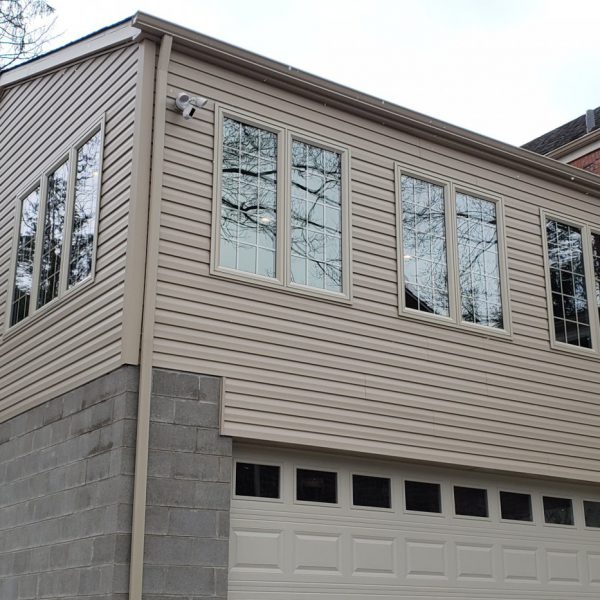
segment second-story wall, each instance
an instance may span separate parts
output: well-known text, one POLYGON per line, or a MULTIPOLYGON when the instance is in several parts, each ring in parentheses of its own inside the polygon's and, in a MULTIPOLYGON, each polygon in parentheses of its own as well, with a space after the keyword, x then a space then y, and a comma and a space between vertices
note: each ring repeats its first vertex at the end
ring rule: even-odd
POLYGON ((0 387, 0 417, 6 417, 62 393, 113 369, 122 363, 123 302, 132 164, 136 91, 140 45, 130 44, 29 79, 5 89, 0 102, 0 154, 2 167, 0 189, 0 387), (10 308, 13 275, 11 261, 14 251, 20 199, 28 186, 35 185, 86 133, 94 123, 103 123, 103 152, 94 281, 84 281, 11 327, 6 313, 10 308))
POLYGON ((211 101, 188 122, 172 109, 167 112, 155 334, 154 366, 224 376, 223 433, 231 436, 368 453, 451 464, 600 482, 599 442, 600 404, 597 393, 600 374, 598 358, 550 350, 548 314, 540 208, 566 214, 600 227, 600 200, 464 152, 427 141, 175 51, 170 64, 169 96, 185 91, 208 97, 211 101), (211 274, 210 260, 215 146, 215 103, 331 142, 350 151, 350 195, 352 206, 352 302, 335 302, 211 274), (398 296, 395 167, 399 163, 501 197, 504 205, 512 335, 504 337, 473 332, 398 315, 398 296))

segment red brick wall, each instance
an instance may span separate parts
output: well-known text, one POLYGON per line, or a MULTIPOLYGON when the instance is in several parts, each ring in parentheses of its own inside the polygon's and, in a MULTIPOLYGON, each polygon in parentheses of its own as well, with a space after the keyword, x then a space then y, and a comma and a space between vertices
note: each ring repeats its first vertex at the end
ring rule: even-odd
POLYGON ((600 150, 596 150, 581 157, 580 157, 569 163, 570 164, 576 167, 587 170, 593 173, 600 175, 600 150))

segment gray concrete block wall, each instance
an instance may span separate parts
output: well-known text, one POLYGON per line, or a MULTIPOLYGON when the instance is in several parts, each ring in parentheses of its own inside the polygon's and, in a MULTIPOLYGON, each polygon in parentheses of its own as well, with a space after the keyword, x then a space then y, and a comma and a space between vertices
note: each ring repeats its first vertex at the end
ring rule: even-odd
POLYGON ((144 600, 190 600, 227 599, 229 518, 232 472, 232 440, 219 436, 220 379, 175 371, 155 370, 153 376, 148 477, 143 594, 144 600))
POLYGON ((138 373, 135 367, 124 367, 0 424, 0 600, 56 599, 123 600, 127 597, 136 423, 138 373))

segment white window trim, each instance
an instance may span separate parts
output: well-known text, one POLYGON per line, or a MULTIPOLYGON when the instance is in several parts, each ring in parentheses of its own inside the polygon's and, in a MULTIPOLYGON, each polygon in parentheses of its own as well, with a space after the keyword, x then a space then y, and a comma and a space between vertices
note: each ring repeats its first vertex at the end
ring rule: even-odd
POLYGON ((79 294, 81 290, 86 289, 95 279, 96 262, 98 241, 100 204, 101 199, 105 133, 105 114, 94 120, 94 124, 71 138, 51 160, 47 161, 36 178, 30 180, 16 195, 14 224, 10 266, 9 285, 6 304, 4 329, 2 337, 6 339, 35 323, 42 316, 51 312, 65 300, 79 294), (76 169, 74 167, 78 150, 99 131, 101 136, 95 229, 92 254, 91 274, 68 289, 68 266, 70 263, 72 218, 76 169), (63 248, 67 250, 61 262, 58 295, 41 307, 37 308, 41 259, 40 255, 44 229, 47 185, 48 178, 65 160, 69 160, 69 175, 65 216, 65 226, 63 234, 63 248), (22 206, 25 199, 34 189, 39 189, 40 205, 38 211, 31 293, 28 316, 11 326, 11 320, 16 272, 16 266, 22 206))
POLYGON ((451 179, 423 169, 396 162, 395 167, 397 253, 398 288, 398 314, 427 322, 448 326, 488 337, 493 336, 505 339, 512 339, 512 330, 504 212, 504 201, 502 196, 460 181, 456 179, 451 179), (404 268, 401 181, 403 175, 418 179, 440 186, 444 189, 448 289, 449 309, 449 316, 427 313, 406 307, 404 279, 404 268), (461 300, 460 293, 456 207, 456 193, 463 193, 496 204, 496 222, 503 322, 503 328, 499 328, 463 321, 460 312, 461 300))
POLYGON ((312 506, 319 506, 325 508, 338 508, 344 505, 343 500, 344 500, 342 491, 349 489, 349 483, 347 471, 335 466, 330 467, 326 466, 315 466, 309 462, 300 461, 293 464, 293 504, 297 505, 312 506), (331 473, 335 473, 336 491, 336 503, 301 500, 298 499, 297 474, 298 470, 306 470, 318 472, 331 473))
POLYGON ((350 149, 318 136, 246 113, 216 104, 215 109, 214 162, 213 177, 213 203, 210 274, 261 287, 270 287, 285 292, 334 302, 351 303, 352 297, 352 250, 351 227, 350 178, 350 149), (225 116, 274 133, 278 138, 277 175, 277 215, 276 278, 270 278, 225 267, 220 265, 220 229, 222 178, 221 173, 223 151, 222 146, 223 121, 225 116), (342 293, 291 283, 291 252, 289 247, 291 236, 290 210, 291 202, 291 147, 294 140, 317 146, 340 154, 342 163, 342 206, 342 293))
POLYGON ((250 459, 238 457, 234 459, 232 478, 232 497, 235 499, 251 502, 259 502, 284 503, 283 480, 284 467, 283 463, 259 459, 250 459), (279 468, 279 496, 276 498, 272 498, 261 496, 251 496, 239 495, 236 493, 237 479, 237 463, 242 463, 263 466, 273 466, 279 468))
POLYGON ((592 233, 600 233, 600 228, 592 226, 588 223, 557 212, 542 209, 540 211, 540 221, 542 237, 548 318, 550 341, 551 348, 557 350, 575 354, 579 356, 600 357, 600 324, 595 302, 595 279, 593 265, 592 240, 592 233), (586 348, 558 341, 555 334, 549 257, 548 252, 548 242, 546 224, 548 220, 552 220, 575 227, 580 228, 583 249, 584 273, 586 280, 586 292, 590 317, 590 325, 592 341, 592 348, 586 348))
POLYGON ((349 502, 351 510, 362 511, 364 510, 369 511, 385 512, 390 513, 395 513, 397 509, 397 497, 392 476, 388 474, 382 474, 378 471, 368 471, 360 469, 356 470, 349 470, 349 502), (353 479, 355 475, 362 476, 386 479, 389 481, 390 489, 390 507, 380 507, 368 505, 364 506, 354 504, 354 498, 353 479))

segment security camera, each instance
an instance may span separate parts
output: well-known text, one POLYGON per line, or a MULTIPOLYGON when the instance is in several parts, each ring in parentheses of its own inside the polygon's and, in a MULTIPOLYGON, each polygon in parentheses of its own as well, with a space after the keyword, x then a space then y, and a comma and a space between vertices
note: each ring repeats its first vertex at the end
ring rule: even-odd
POLYGON ((197 96, 190 96, 188 93, 182 92, 178 94, 175 103, 176 107, 182 114, 185 120, 192 118, 196 110, 205 106, 208 100, 205 98, 197 96))

